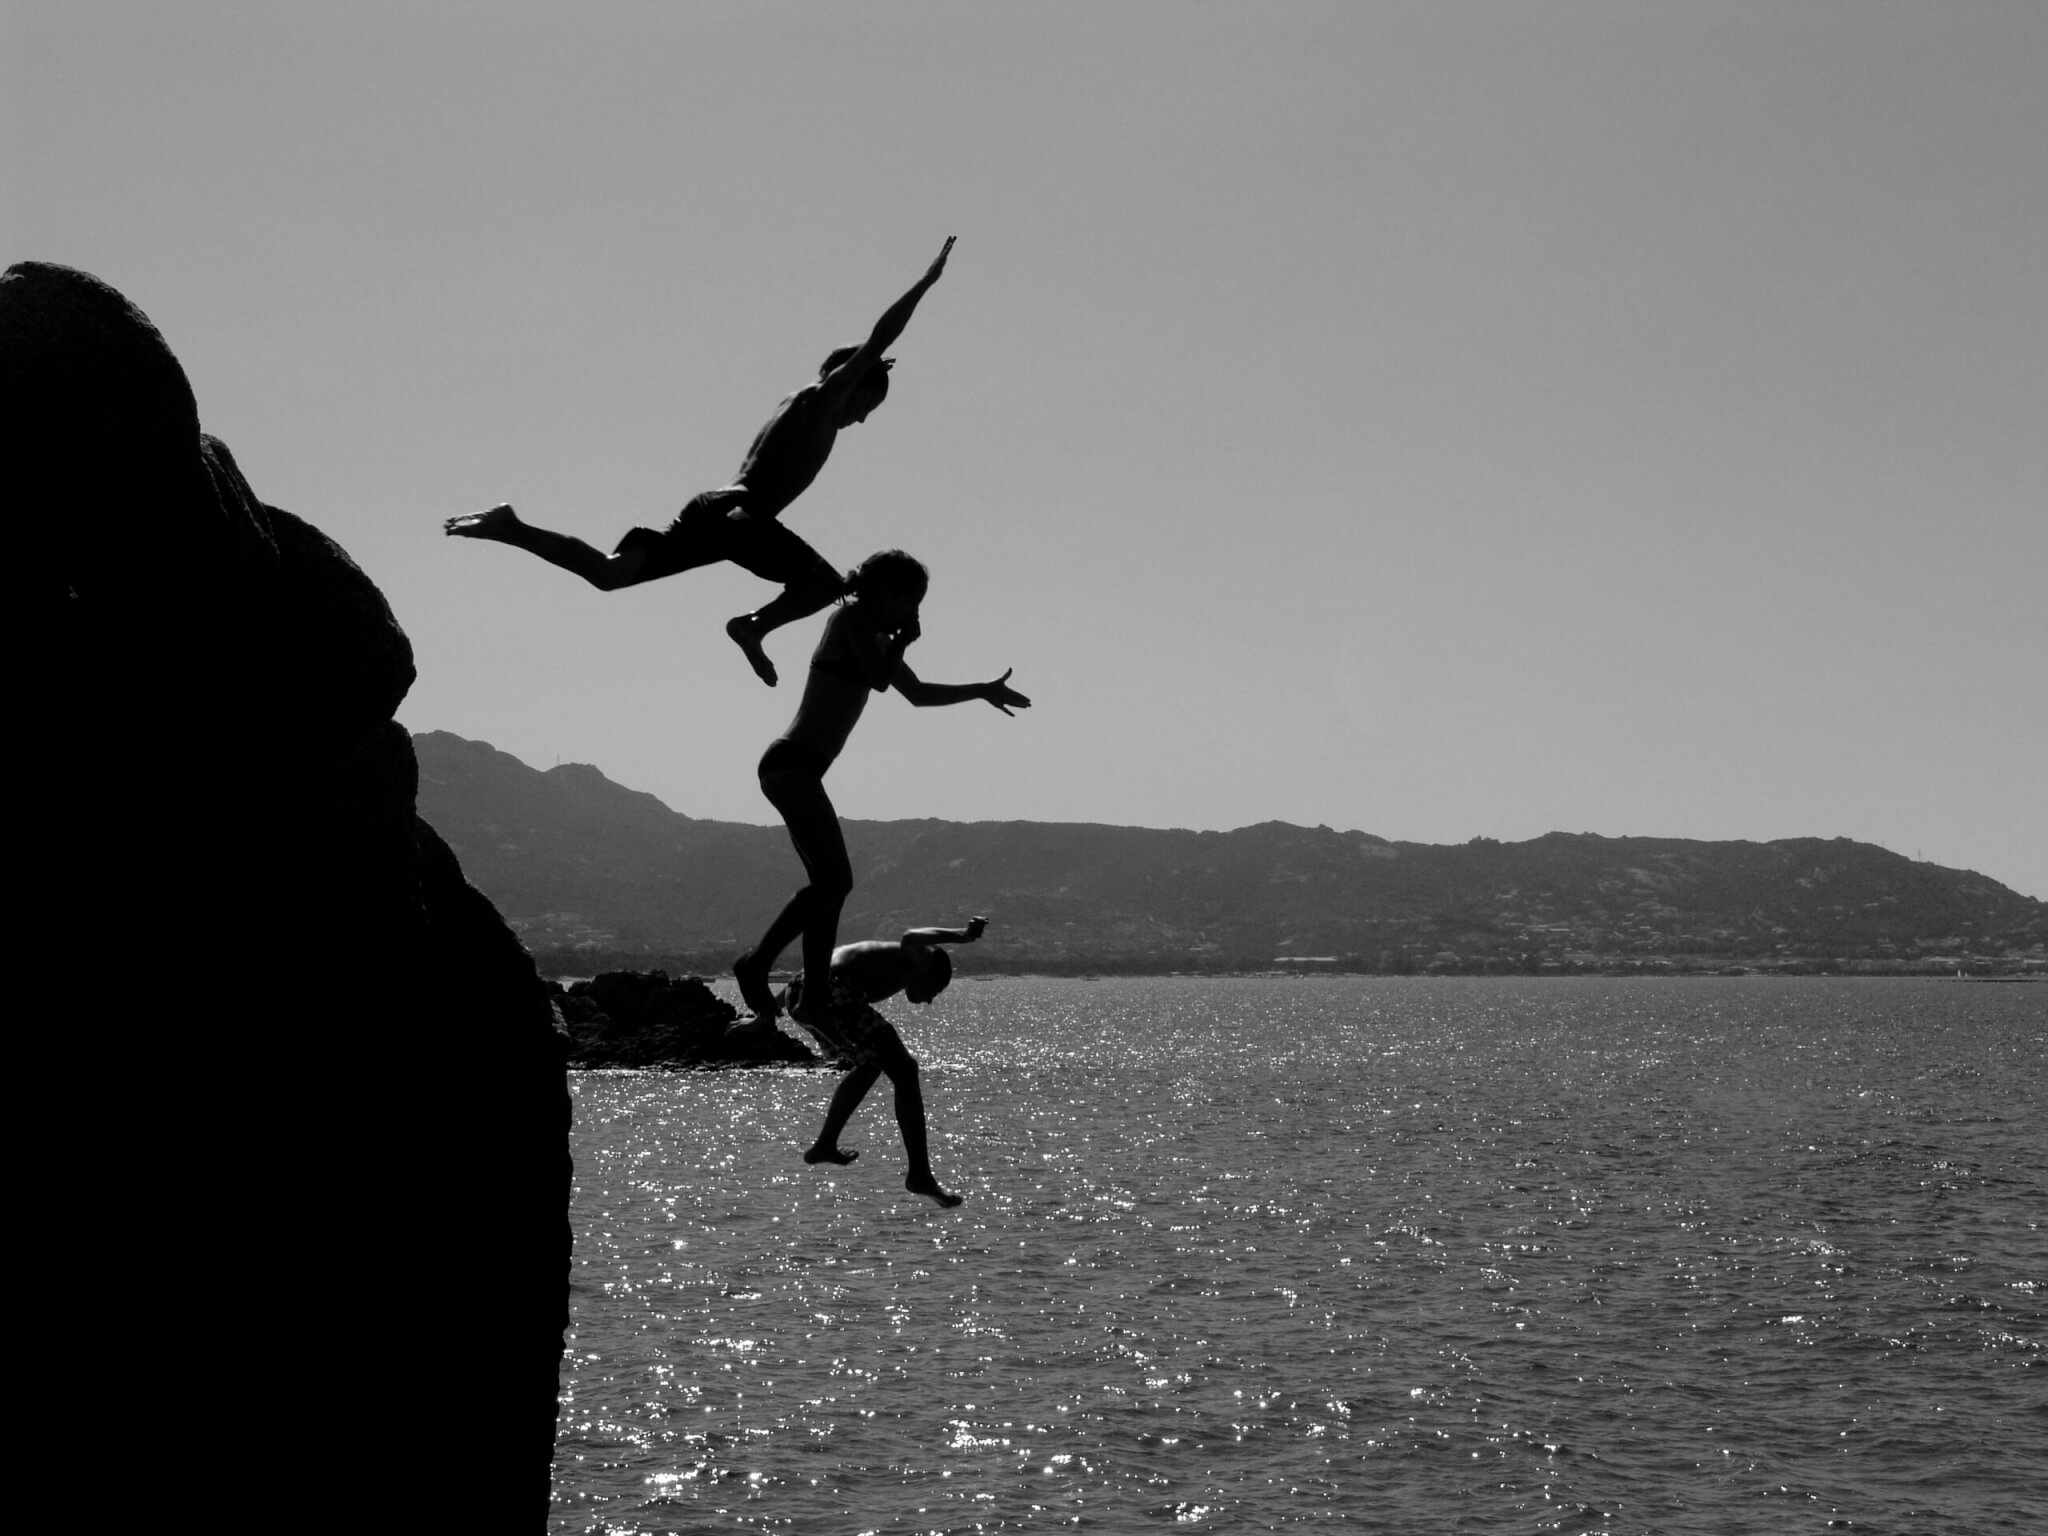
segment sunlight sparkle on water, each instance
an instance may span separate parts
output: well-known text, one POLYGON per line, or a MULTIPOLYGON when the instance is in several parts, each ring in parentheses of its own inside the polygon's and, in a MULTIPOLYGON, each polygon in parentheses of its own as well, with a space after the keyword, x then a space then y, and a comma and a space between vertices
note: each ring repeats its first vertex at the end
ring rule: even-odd
POLYGON ((579 1076, 575 1262, 556 1531, 726 1529, 1027 1532, 1075 1522, 1281 1529, 1373 1508, 1388 1526, 1678 1529, 1646 1488, 1677 1489, 1700 1528, 1748 1528, 1760 1500, 1796 1497, 1821 1520, 1910 1528, 1920 1509, 2017 1528, 2048 1467, 2024 1426, 2023 1393, 2043 1355, 2039 1210, 2048 1207, 2048 1151, 2039 1132, 2048 994, 1906 983, 1432 983, 1335 980, 961 984, 903 1025, 925 1068, 938 1172, 970 1197, 951 1213, 905 1197, 885 1092, 853 1122, 860 1163, 826 1172, 796 1162, 834 1080, 820 1072, 579 1076))

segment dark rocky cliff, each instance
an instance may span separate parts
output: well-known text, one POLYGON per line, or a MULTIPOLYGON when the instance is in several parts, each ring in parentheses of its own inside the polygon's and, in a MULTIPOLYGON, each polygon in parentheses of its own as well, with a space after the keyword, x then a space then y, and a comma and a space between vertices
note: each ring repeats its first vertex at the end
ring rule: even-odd
POLYGON ((41 1283, 20 1293, 17 1331, 27 1336, 25 1474, 61 1498, 117 1475, 130 1519, 173 1509, 216 1530, 540 1531, 545 1525, 568 1266, 566 1074, 547 996, 523 948, 415 811, 415 756, 392 713, 414 678, 410 645, 372 582, 320 530, 256 497, 223 443, 203 434, 186 375, 156 329, 115 290, 74 269, 24 262, 0 277, 0 421, 6 422, 7 620, 19 732, 10 760, 9 869, 48 916, 14 1034, 23 1126, 24 1245, 41 1283), (234 975, 181 975, 195 915, 238 959, 234 975))

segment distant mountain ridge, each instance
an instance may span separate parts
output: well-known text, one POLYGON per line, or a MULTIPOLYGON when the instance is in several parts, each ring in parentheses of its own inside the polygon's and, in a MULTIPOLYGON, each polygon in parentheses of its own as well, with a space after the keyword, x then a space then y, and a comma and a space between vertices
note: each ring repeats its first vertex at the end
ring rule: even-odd
MULTIPOLYGON (((894 934, 907 926, 986 912, 993 925, 971 960, 980 969, 1243 970, 1286 964, 1397 971, 1513 971, 1698 968, 2048 968, 2048 906, 1972 872, 1942 868, 1849 840, 1710 841, 1556 833, 1519 843, 1418 844, 1276 822, 1217 832, 1017 821, 964 823, 926 820, 844 822, 856 883, 840 929, 848 938, 894 934)), ((718 967, 752 940, 801 877, 781 828, 691 818, 580 763, 539 771, 486 744, 434 731, 416 736, 420 812, 456 850, 465 870, 541 957, 568 950, 611 963, 658 960, 718 967)))

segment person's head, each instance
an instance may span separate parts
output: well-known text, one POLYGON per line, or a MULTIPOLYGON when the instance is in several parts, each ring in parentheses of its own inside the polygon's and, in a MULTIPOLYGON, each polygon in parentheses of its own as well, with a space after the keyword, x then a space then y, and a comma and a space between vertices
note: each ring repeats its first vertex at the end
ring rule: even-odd
MULTIPOLYGON (((861 421, 886 398, 889 386, 889 371, 895 360, 881 357, 868 367, 848 395, 840 416, 840 425, 851 425, 861 421)), ((829 352, 820 369, 820 379, 825 377, 860 350, 858 346, 839 346, 829 352)))
POLYGON ((904 995, 911 1003, 922 1004, 929 1003, 946 988, 952 978, 952 965, 949 954, 944 948, 921 944, 913 950, 913 972, 905 984, 904 995))
POLYGON ((846 588, 848 597, 880 611, 904 618, 914 615, 928 591, 929 573, 921 562, 898 548, 874 553, 847 574, 846 588))

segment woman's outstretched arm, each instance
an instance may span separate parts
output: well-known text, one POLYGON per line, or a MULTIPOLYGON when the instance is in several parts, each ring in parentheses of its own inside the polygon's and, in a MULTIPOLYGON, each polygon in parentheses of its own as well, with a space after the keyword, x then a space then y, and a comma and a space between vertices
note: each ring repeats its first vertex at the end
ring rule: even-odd
POLYGON ((984 700, 1008 715, 1017 709, 1030 707, 1031 700, 1007 685, 1013 669, 1008 669, 999 678, 985 682, 962 684, 930 683, 919 678, 907 663, 898 660, 892 685, 910 702, 919 707, 953 704, 975 700, 984 700))

